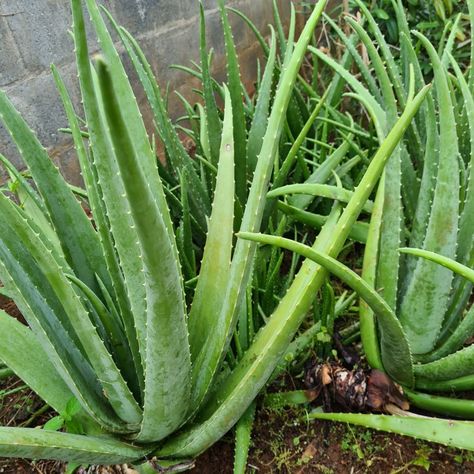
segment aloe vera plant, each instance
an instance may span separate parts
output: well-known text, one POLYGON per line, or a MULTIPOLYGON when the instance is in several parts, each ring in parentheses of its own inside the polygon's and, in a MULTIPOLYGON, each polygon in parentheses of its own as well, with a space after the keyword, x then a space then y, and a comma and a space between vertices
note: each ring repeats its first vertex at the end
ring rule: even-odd
MULTIPOLYGON (((116 463, 138 461, 153 453, 161 457, 193 457, 215 442, 240 419, 267 379, 295 332, 287 332, 285 343, 264 351, 271 363, 260 363, 254 368, 262 372, 251 376, 243 386, 233 387, 234 371, 226 378, 223 363, 250 280, 256 245, 242 240, 233 245, 234 173, 234 109, 231 91, 224 87, 225 109, 213 199, 203 257, 190 310, 187 305, 177 239, 152 147, 124 69, 95 0, 85 1, 101 45, 102 57, 90 63, 81 1, 72 0, 75 48, 87 130, 87 142, 58 71, 52 70, 68 116, 94 222, 90 220, 32 132, 4 94, 0 93, 0 118, 15 141, 36 185, 35 189, 19 176, 19 206, 2 193, 0 203, 5 223, 1 231, 0 278, 29 323, 29 329, 2 313, 1 322, 7 336, 0 347, 0 358, 58 412, 63 413, 71 399, 76 398, 81 407, 81 433, 55 433, 45 430, 1 428, 1 455, 58 459, 86 463, 116 463), (26 357, 25 346, 38 357, 26 357), (219 378, 225 387, 215 390, 219 378), (103 433, 112 436, 103 441, 103 433)), ((266 191, 293 86, 312 33, 325 5, 324 0, 317 3, 298 41, 288 46, 287 67, 281 76, 263 138, 261 150, 242 216, 242 230, 258 231, 264 210, 266 191)), ((155 83, 148 83, 162 133, 170 137, 166 144, 189 192, 189 212, 197 219, 208 214, 210 205, 192 164, 173 134, 155 83)), ((149 66, 131 40, 124 34, 143 79, 149 66)), ((235 370, 245 368, 244 357, 235 370)))
MULTIPOLYGON (((241 238, 233 243, 234 209, 242 208, 240 232, 259 232, 266 208, 266 195, 298 72, 326 0, 318 1, 298 40, 289 40, 275 94, 267 120, 251 184, 244 197, 234 187, 235 128, 235 93, 224 86, 225 111, 217 157, 216 146, 206 143, 208 120, 202 121, 204 149, 210 150, 209 160, 216 170, 212 204, 192 161, 177 140, 156 83, 150 80, 149 66, 133 39, 121 29, 123 40, 146 89, 169 158, 180 172, 181 186, 186 192, 179 203, 187 213, 176 230, 168 205, 177 204, 164 185, 156 159, 124 69, 95 0, 85 1, 101 46, 102 57, 90 64, 81 0, 72 0, 74 41, 87 131, 83 132, 59 73, 52 69, 66 110, 84 180, 87 198, 94 219, 92 223, 30 129, 6 97, 0 92, 0 118, 16 143, 35 183, 34 188, 1 157, 17 182, 19 205, 1 193, 0 206, 4 222, 0 231, 0 278, 29 323, 28 328, 1 312, 0 324, 6 337, 0 341, 0 359, 61 415, 75 398, 80 407, 76 434, 24 428, 0 428, 0 455, 5 456, 58 459, 82 463, 140 463, 146 458, 191 459, 215 442, 243 416, 241 444, 248 444, 245 425, 252 416, 252 402, 279 365, 313 302, 315 293, 327 278, 324 268, 307 259, 265 324, 252 339, 238 333, 241 355, 234 361, 224 363, 237 324, 250 294, 257 244, 241 238), (195 290, 188 293, 178 248, 188 252, 190 228, 199 233, 200 218, 207 234, 195 290)), ((386 137, 343 213, 337 205, 326 219, 314 247, 337 256, 392 153, 426 95, 426 87, 416 97, 412 88, 403 113, 386 137)), ((187 253, 189 268, 192 272, 192 255, 187 253)))
MULTIPOLYGON (((375 21, 363 3, 356 0, 380 49, 375 49, 367 31, 352 19, 348 20, 371 59, 373 71, 361 61, 356 49, 351 50, 356 63, 364 69, 361 76, 376 79, 364 84, 331 58, 317 49, 312 52, 343 77, 355 92, 352 96, 361 99, 372 117, 381 140, 406 102, 409 71, 414 71, 418 85, 424 83, 412 38, 418 40, 431 59, 434 73, 434 87, 408 131, 408 140, 401 143, 387 165, 375 199, 366 243, 362 278, 321 251, 279 237, 246 234, 242 237, 287 248, 315 261, 353 288, 362 297, 360 317, 361 337, 367 360, 372 367, 383 370, 403 386, 413 405, 448 416, 469 419, 474 417, 472 402, 458 398, 434 395, 430 392, 454 392, 473 388, 472 345, 465 345, 473 335, 473 307, 470 302, 474 248, 472 168, 474 134, 472 86, 451 54, 452 42, 449 38, 436 50, 426 37, 416 31, 410 36, 401 2, 395 4, 402 38, 400 60, 393 56, 375 21)), ((472 429, 472 423, 440 420, 345 414, 315 414, 310 418, 346 421, 474 450, 473 442, 466 442, 464 430, 472 429)), ((471 14, 474 15, 474 2, 468 2, 471 14)), ((283 187, 278 194, 283 194, 289 190, 283 187)), ((344 201, 343 190, 337 198, 344 201)))

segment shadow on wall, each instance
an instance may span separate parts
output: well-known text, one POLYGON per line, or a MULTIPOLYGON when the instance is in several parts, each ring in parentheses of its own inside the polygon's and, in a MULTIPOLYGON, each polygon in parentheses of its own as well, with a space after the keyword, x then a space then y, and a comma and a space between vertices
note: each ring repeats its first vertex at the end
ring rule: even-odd
MULTIPOLYGON (((79 92, 76 77, 72 40, 68 32, 71 22, 69 2, 65 0, 12 0, 0 3, 0 85, 29 123, 30 127, 37 132, 41 142, 50 149, 50 154, 58 163, 65 176, 74 184, 80 184, 79 169, 68 136, 58 132, 59 128, 66 126, 67 122, 50 73, 50 63, 57 65, 75 102, 79 104, 79 92)), ((194 100, 192 89, 198 84, 184 73, 170 68, 172 64, 191 65, 190 60, 199 61, 199 13, 197 0, 103 0, 103 4, 109 9, 117 21, 124 26, 138 39, 162 85, 170 84, 170 90, 178 91, 186 97, 194 100)), ((253 34, 240 18, 229 14, 238 50, 242 75, 250 92, 253 86, 260 49, 253 34)), ((206 15, 208 46, 214 48, 215 54, 213 66, 216 77, 221 81, 225 80, 225 68, 222 33, 216 0, 203 0, 206 15)), ((228 0, 227 4, 240 10, 250 17, 262 32, 268 33, 268 24, 273 23, 272 0, 228 0)), ((21 168, 21 161, 4 128, 0 124, 0 152, 13 159, 16 165, 21 168)), ((170 94, 170 111, 175 117, 183 112, 175 94, 170 94)), ((289 19, 290 4, 289 0, 278 0, 282 18, 289 19)), ((140 87, 134 87, 140 103, 145 103, 144 94, 140 87)), ((146 122, 151 124, 151 114, 144 107, 143 111, 146 122)), ((0 171, 0 183, 6 174, 0 171)))

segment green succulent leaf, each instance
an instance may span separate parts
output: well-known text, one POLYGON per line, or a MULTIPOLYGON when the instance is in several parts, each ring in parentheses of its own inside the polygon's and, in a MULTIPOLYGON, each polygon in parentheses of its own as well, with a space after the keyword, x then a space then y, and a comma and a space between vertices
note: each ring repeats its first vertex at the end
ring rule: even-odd
MULTIPOLYGON (((440 124, 440 154, 436 185, 424 242, 424 249, 442 254, 449 258, 454 258, 456 253, 459 203, 458 141, 456 131, 456 125, 448 82, 447 74, 434 48, 422 34, 415 33, 429 53, 434 69, 436 90, 439 108, 440 124)), ((452 272, 425 259, 418 261, 400 307, 400 320, 406 332, 414 354, 423 354, 433 349, 447 308, 452 272)))
POLYGON ((174 235, 171 239, 163 216, 168 210, 161 210, 144 174, 135 151, 133 134, 126 124, 107 65, 102 60, 97 61, 99 82, 104 102, 104 111, 111 135, 111 142, 130 207, 131 213, 139 244, 145 277, 146 307, 146 348, 144 405, 141 431, 138 437, 141 441, 157 441, 176 429, 184 421, 190 392, 188 384, 182 384, 181 377, 177 377, 175 368, 179 367, 181 375, 188 379, 191 372, 191 367, 183 289, 179 261, 176 256, 174 235))
POLYGON ((362 414, 332 413, 312 413, 307 417, 310 419, 336 421, 346 423, 350 423, 375 429, 417 438, 446 445, 469 450, 474 450, 474 443, 470 434, 473 428, 473 423, 468 421, 457 421, 425 417, 405 416, 370 415, 362 414))
POLYGON ((4 457, 18 457, 34 459, 49 459, 87 464, 116 464, 129 463, 140 459, 147 455, 153 448, 137 447, 127 443, 108 438, 61 433, 53 431, 28 428, 20 428, 0 427, 0 455, 4 457))
MULTIPOLYGON (((225 112, 218 170, 213 207, 208 228, 208 234, 197 285, 188 322, 190 337, 190 343, 193 362, 197 359, 203 347, 208 344, 209 328, 213 326, 216 315, 221 311, 224 304, 225 292, 230 273, 230 266, 232 250, 233 232, 234 192, 234 157, 233 112, 231 99, 229 91, 225 87, 225 112)), ((200 365, 194 365, 193 380, 193 399, 198 404, 202 399, 207 387, 199 377, 205 374, 196 370, 200 365)))

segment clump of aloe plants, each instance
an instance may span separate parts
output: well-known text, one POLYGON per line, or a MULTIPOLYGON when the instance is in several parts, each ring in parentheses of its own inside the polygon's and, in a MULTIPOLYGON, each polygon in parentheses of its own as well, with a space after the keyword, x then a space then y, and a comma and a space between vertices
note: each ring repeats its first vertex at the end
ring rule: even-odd
MULTIPOLYGON (((327 17, 347 49, 339 64, 317 47, 313 33, 327 1, 317 2, 297 42, 294 8, 287 37, 275 6, 275 29, 268 44, 247 17, 234 10, 256 34, 267 62, 251 99, 241 84, 237 54, 223 1, 219 1, 228 64, 228 84, 220 85, 211 77, 212 54, 207 52, 204 13, 201 7, 201 62, 186 71, 201 79, 203 105, 194 106, 182 97, 188 125, 174 126, 150 67, 137 42, 92 0, 84 0, 101 45, 101 56, 90 62, 81 0, 72 0, 73 32, 84 114, 84 130, 56 68, 52 70, 65 108, 86 188, 82 195, 91 211, 91 221, 35 136, 6 97, 0 92, 0 118, 16 143, 31 175, 34 187, 0 154, 0 158, 15 181, 16 201, 1 192, 0 280, 27 320, 28 327, 0 312, 0 327, 7 336, 0 341, 0 359, 64 418, 74 417, 65 434, 48 429, 0 428, 0 455, 57 459, 80 463, 142 463, 152 458, 154 467, 177 462, 181 468, 236 425, 236 472, 244 472, 256 395, 284 368, 286 357, 305 346, 324 325, 331 336, 333 321, 323 319, 298 339, 293 339, 311 309, 317 314, 317 292, 327 285, 328 272, 337 276, 361 296, 360 333, 367 362, 400 383, 414 405, 450 416, 472 418, 471 402, 425 393, 473 389, 472 346, 462 347, 474 333, 474 314, 469 302, 473 280, 474 193, 471 174, 474 151, 474 74, 463 72, 451 55, 455 31, 436 50, 422 34, 409 32, 400 1, 395 7, 402 40, 399 58, 394 56, 367 8, 357 0, 369 28, 349 18, 354 34, 349 38, 327 17), (165 165, 156 159, 155 144, 147 134, 135 98, 105 21, 106 16, 122 41, 146 93, 166 156, 165 165), (374 136, 338 109, 346 82, 353 91, 345 95, 362 105, 371 119, 374 136), (336 260, 348 238, 365 243, 362 277, 336 260), (319 94, 317 67, 310 78, 299 71, 308 51, 312 58, 335 72, 325 93, 319 94), (426 85, 415 51, 418 46, 425 48, 433 63, 433 86, 426 85), (288 249, 305 258, 299 269, 295 256, 286 275, 281 275, 283 251, 258 246, 257 241, 288 249), (319 231, 312 247, 280 237, 288 232, 307 240, 309 234, 294 222, 308 224, 319 231), (192 158, 181 142, 177 129, 189 135, 197 148, 192 158), (370 64, 361 56, 359 42, 367 52, 370 64), (224 110, 217 108, 217 96, 223 98, 224 110), (349 70, 355 64, 361 76, 349 70)), ((313 413, 309 417, 348 421, 469 449, 471 422, 401 416, 313 413)), ((317 348, 324 357, 330 346, 317 348)))
MULTIPOLYGON (((320 50, 312 49, 313 53, 343 78, 354 92, 348 95, 361 101, 373 120, 379 139, 383 139, 407 101, 409 77, 415 75, 417 84, 424 85, 424 80, 415 47, 423 47, 430 57, 434 72, 433 87, 408 130, 406 140, 401 142, 388 162, 377 190, 365 248, 362 278, 332 258, 330 254, 279 237, 244 234, 247 238, 288 248, 320 264, 359 293, 363 300, 360 312, 361 339, 367 360, 372 367, 383 370, 403 386, 408 398, 416 406, 451 417, 473 419, 472 401, 452 396, 431 395, 432 392, 454 392, 473 389, 473 347, 470 341, 474 333, 474 312, 470 297, 472 290, 474 257, 474 194, 472 176, 474 149, 474 108, 472 71, 463 72, 451 54, 455 29, 437 49, 420 32, 409 33, 401 1, 395 6, 402 40, 399 61, 394 57, 376 22, 362 2, 357 0, 368 29, 349 17, 348 21, 354 32, 350 39, 329 19, 361 73, 361 80, 320 50), (368 66, 354 46, 358 41, 365 47, 371 62, 368 66), (379 46, 377 50, 368 30, 379 46)), ((313 414, 311 418, 347 421, 468 449, 474 449, 468 433, 472 431, 472 422, 408 416, 395 417, 349 414, 313 414)), ((474 3, 468 2, 472 22, 474 3)))
MULTIPOLYGON (((179 175, 181 194, 179 205, 162 179, 168 171, 158 163, 124 69, 96 1, 84 1, 101 45, 101 56, 90 64, 81 0, 72 0, 73 33, 86 127, 83 131, 57 70, 52 70, 67 114, 85 184, 87 200, 94 220, 89 220, 72 191, 51 162, 48 155, 4 93, 0 93, 0 118, 16 143, 35 184, 34 188, 2 156, 2 161, 16 180, 18 203, 1 193, 0 208, 5 221, 0 230, 0 279, 28 321, 28 328, 1 312, 0 325, 5 335, 0 342, 0 359, 60 414, 75 413, 74 433, 22 428, 0 428, 0 455, 7 456, 56 459, 82 463, 139 463, 153 457, 159 463, 193 458, 223 436, 247 411, 280 362, 314 301, 314 295, 326 280, 326 270, 307 259, 258 333, 244 340, 241 320, 247 315, 257 243, 234 237, 234 227, 245 233, 259 232, 266 215, 266 197, 299 70, 326 0, 317 2, 298 40, 294 41, 294 15, 273 99, 265 125, 253 132, 258 151, 254 165, 237 164, 238 132, 247 140, 247 131, 238 123, 242 118, 235 64, 229 63, 229 85, 221 87, 225 103, 223 120, 214 114, 214 126, 220 127, 218 144, 214 134, 202 132, 202 151, 214 170, 207 181, 213 192, 209 193, 198 171, 199 160, 192 160, 180 144, 146 60, 132 38, 123 30, 117 28, 144 85, 173 171, 179 175), (192 244, 203 238, 201 266, 193 266, 192 244), (184 211, 179 227, 175 226, 168 204, 184 211), (184 272, 196 272, 192 293, 184 272), (238 356, 234 359, 229 349, 232 340, 238 356)), ((336 258, 389 159, 428 91, 424 88, 415 96, 413 83, 402 115, 393 124, 343 213, 337 204, 327 217, 314 247, 336 258)), ((226 17, 222 9, 227 46, 233 48, 226 17)), ((199 123, 204 129, 211 126, 209 103, 206 118, 199 123)), ((203 86, 215 87, 203 69, 203 86)), ((270 75, 275 47, 269 46, 270 75)))
MULTIPOLYGON (((61 415, 75 399, 80 407, 76 434, 16 428, 1 428, 2 456, 61 459, 81 463, 115 463, 139 461, 147 456, 192 458, 217 440, 237 422, 263 386, 298 327, 284 331, 281 339, 263 350, 254 343, 230 373, 222 367, 249 285, 256 245, 245 241, 233 242, 235 194, 240 201, 242 230, 259 230, 265 205, 264 199, 294 83, 313 30, 326 2, 318 2, 298 41, 288 45, 285 70, 281 75, 267 125, 262 132, 261 148, 247 197, 234 191, 235 164, 234 117, 238 115, 230 92, 224 86, 225 112, 215 163, 212 204, 196 175, 194 165, 171 130, 165 110, 157 110, 157 124, 164 138, 169 131, 168 158, 177 169, 190 196, 189 214, 206 226, 207 235, 193 299, 188 306, 178 247, 178 237, 189 235, 190 219, 175 231, 155 156, 132 91, 98 6, 93 0, 85 2, 102 47, 102 57, 90 64, 81 1, 73 0, 72 5, 75 48, 87 130, 84 134, 58 72, 52 69, 64 104, 82 171, 93 222, 88 217, 34 135, 3 93, 0 97, 0 117, 16 143, 35 184, 34 189, 5 159, 1 159, 18 182, 19 205, 2 193, 0 205, 5 224, 1 231, 0 277, 8 294, 12 297, 28 321, 29 329, 2 312, 1 323, 7 336, 1 344, 0 358, 61 415), (211 213, 208 223, 201 216, 211 213)), ((144 75, 149 67, 137 48, 130 47, 130 54, 144 75)), ((155 82, 148 82, 147 93, 154 94, 153 107, 164 105, 155 82)), ((299 321, 306 309, 295 304, 298 294, 287 300, 299 321)))

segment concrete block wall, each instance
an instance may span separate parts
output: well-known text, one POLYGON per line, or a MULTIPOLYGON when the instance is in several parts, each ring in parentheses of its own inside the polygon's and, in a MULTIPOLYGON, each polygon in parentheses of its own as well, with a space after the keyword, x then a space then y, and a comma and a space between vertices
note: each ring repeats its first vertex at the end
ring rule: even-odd
MULTIPOLYGON (((68 32, 71 24, 69 0, 9 0, 0 2, 0 86, 7 94, 57 162, 64 175, 74 184, 80 184, 79 171, 69 137, 57 131, 67 125, 66 119, 50 73, 51 62, 57 66, 69 89, 78 110, 80 102, 73 51, 73 42, 68 32)), ((170 84, 170 90, 177 90, 192 99, 192 89, 197 84, 187 74, 169 68, 173 64, 190 65, 190 60, 199 61, 199 13, 197 0, 101 0, 118 22, 124 26, 138 39, 162 85, 170 84)), ((243 77, 250 89, 255 77, 257 59, 261 54, 252 32, 237 16, 229 14, 237 44, 243 77)), ((225 79, 224 45, 216 0, 204 0, 209 47, 213 47, 215 52, 214 71, 221 80, 225 79)), ((227 0, 227 4, 241 10, 254 21, 262 32, 268 34, 268 24, 273 22, 271 0, 227 0)), ((21 169, 22 163, 5 129, 0 123, 0 152, 12 159, 21 169)), ((278 0, 283 18, 288 18, 290 7, 289 0, 278 0)), ((132 78, 139 102, 144 103, 144 93, 138 85, 138 79, 132 78)), ((179 115, 178 100, 171 94, 172 113, 179 115)), ((151 124, 149 111, 144 108, 145 119, 151 124)), ((94 39, 91 33, 91 50, 94 51, 94 39)), ((5 177, 3 170, 0 174, 0 183, 5 177)))

